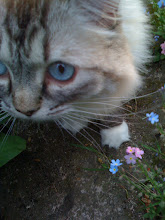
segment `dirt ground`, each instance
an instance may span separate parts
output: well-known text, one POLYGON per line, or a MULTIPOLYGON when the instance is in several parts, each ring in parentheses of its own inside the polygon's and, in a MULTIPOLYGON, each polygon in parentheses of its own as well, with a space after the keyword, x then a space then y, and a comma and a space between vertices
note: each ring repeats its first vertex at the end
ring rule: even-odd
MULTIPOLYGON (((0 169, 0 220, 127 220, 131 219, 136 220, 142 220, 144 212, 141 208, 136 191, 126 190, 121 180, 119 180, 120 174, 113 175, 108 171, 92 171, 82 169, 84 168, 100 168, 100 164, 96 155, 92 152, 72 146, 78 142, 64 131, 62 132, 53 124, 37 125, 31 124, 26 127, 23 122, 16 127, 18 133, 27 140, 27 149, 14 159, 0 169)), ((155 135, 154 126, 139 118, 145 117, 145 113, 152 111, 146 109, 156 109, 160 101, 160 95, 156 94, 129 103, 126 107, 131 108, 136 108, 137 114, 131 117, 126 118, 131 132, 131 138, 132 142, 128 142, 122 145, 118 151, 111 149, 103 148, 106 154, 116 159, 118 158, 122 160, 125 153, 126 146, 143 143, 153 145, 155 141, 155 135)), ((165 62, 149 66, 149 73, 144 76, 145 84, 139 95, 147 94, 157 90, 165 83, 165 62)), ((91 135, 100 143, 100 138, 98 134, 88 129, 91 135)), ((75 136, 85 144, 90 142, 80 135, 75 136)), ((145 152, 144 159, 150 161, 152 156, 145 152)), ((154 110, 160 115, 161 121, 165 118, 161 111, 154 110)), ((92 129, 97 129, 95 128, 91 126, 92 129)))

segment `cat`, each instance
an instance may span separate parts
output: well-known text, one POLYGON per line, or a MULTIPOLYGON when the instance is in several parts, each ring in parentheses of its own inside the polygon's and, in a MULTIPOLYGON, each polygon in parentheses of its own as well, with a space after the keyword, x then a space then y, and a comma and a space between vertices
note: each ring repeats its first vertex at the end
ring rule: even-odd
MULTIPOLYGON (((149 58, 149 27, 147 18, 144 11, 144 7, 141 0, 25 0, 0 0, 0 86, 1 114, 6 112, 13 117, 37 121, 55 121, 66 130, 76 133, 88 125, 89 122, 97 119, 108 122, 108 116, 110 116, 112 121, 116 121, 115 111, 121 104, 123 100, 130 99, 142 85, 142 81, 140 76, 139 71, 144 69, 145 64, 149 58)), ((130 136, 127 124, 123 119, 114 127, 102 127, 101 131, 102 145, 107 145, 117 148, 124 142, 129 140, 130 136)))

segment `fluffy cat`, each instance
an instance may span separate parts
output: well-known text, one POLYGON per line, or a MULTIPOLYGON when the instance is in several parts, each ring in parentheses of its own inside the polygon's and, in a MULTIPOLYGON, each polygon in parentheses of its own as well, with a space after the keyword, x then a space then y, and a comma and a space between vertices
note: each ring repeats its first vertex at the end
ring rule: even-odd
MULTIPOLYGON (((131 98, 139 88, 141 84, 141 78, 138 71, 142 69, 149 56, 148 49, 148 29, 147 20, 141 0, 0 0, 0 86, 1 112, 6 112, 15 118, 19 118, 40 121, 54 120, 66 129, 74 133, 87 126, 88 122, 95 119, 103 119, 106 121, 109 115, 113 118, 113 113, 117 107, 121 104, 122 100, 131 98)), ((105 127, 101 130, 102 144, 118 148, 122 142, 129 140, 129 135, 127 123, 122 121, 115 127, 109 128, 105 127)))

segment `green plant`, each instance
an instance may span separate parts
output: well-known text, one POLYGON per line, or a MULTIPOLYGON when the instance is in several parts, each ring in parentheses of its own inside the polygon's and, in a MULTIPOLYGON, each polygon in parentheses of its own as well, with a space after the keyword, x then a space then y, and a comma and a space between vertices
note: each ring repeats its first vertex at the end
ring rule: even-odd
MULTIPOLYGON (((7 134, 5 134, 1 132, 0 135, 0 167, 2 167, 4 165, 19 154, 24 150, 26 149, 26 141, 22 138, 18 136, 13 136, 8 134, 9 131, 9 134, 12 127, 13 124, 14 126, 15 119, 12 123, 11 127, 8 128, 8 130, 7 134)), ((4 116, 1 116, 0 119, 0 123, 2 127, 2 131, 6 126, 7 128, 10 121, 11 117, 10 118, 6 115, 8 114, 0 114, 4 116)))
POLYGON ((148 16, 150 16, 150 21, 153 29, 153 33, 155 41, 156 41, 154 47, 153 45, 154 58, 154 62, 156 62, 160 60, 164 60, 165 58, 164 50, 161 51, 161 46, 160 46, 165 40, 165 4, 164 0, 163 1, 153 0, 154 1, 149 0, 148 2, 147 9, 148 16))

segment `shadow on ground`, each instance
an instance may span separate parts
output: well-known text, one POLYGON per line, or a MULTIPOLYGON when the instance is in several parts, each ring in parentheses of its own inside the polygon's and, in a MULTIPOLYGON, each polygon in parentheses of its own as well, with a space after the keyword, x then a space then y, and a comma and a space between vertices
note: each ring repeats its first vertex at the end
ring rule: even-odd
MULTIPOLYGON (((87 171, 82 168, 100 168, 100 164, 97 156, 93 153, 71 145, 78 142, 64 131, 62 133, 56 125, 48 124, 39 126, 37 125, 29 125, 26 129, 24 125, 20 125, 19 134, 27 139, 27 150, 11 161, 0 170, 0 210, 1 220, 92 220, 117 220, 142 219, 144 213, 141 209, 138 198, 136 197, 137 191, 132 192, 127 189, 119 179, 120 174, 113 175, 107 171, 87 171)), ((132 141, 137 144, 144 142, 147 144, 154 144, 155 136, 153 129, 147 121, 139 119, 151 108, 156 108, 161 96, 155 95, 145 98, 135 100, 128 104, 127 108, 136 108, 137 114, 127 119, 132 135, 132 141)), ((143 78, 147 81, 140 95, 146 94, 154 91, 160 88, 165 82, 165 65, 162 63, 149 67, 149 74, 143 78)), ((125 154, 125 148, 133 143, 126 143, 121 146, 119 151, 103 148, 106 153, 116 159, 122 159, 125 154)), ((99 135, 89 130, 90 133, 100 144, 99 135)), ((89 141, 79 135, 76 137, 81 140, 84 144, 89 144, 89 141)), ((150 160, 150 156, 145 154, 146 159, 150 160)))

